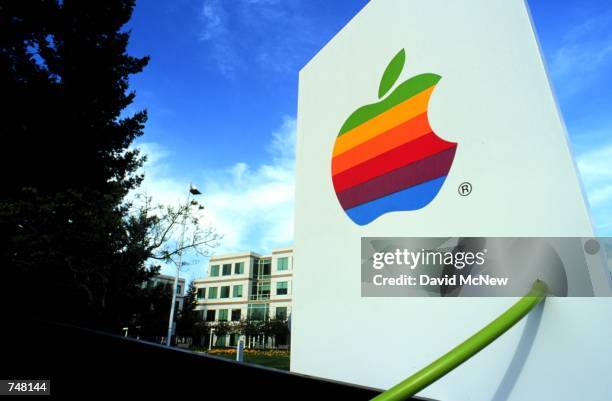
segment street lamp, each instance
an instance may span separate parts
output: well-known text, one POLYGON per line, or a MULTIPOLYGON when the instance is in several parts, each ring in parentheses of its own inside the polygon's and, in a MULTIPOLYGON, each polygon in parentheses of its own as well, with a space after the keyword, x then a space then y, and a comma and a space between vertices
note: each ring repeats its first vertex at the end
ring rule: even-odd
POLYGON ((178 261, 176 264, 176 271, 173 289, 172 300, 169 317, 167 341, 166 345, 170 348, 173 333, 175 306, 176 300, 180 269, 182 265, 182 259, 183 247, 188 211, 191 206, 199 206, 199 210, 203 210, 203 206, 199 205, 195 199, 191 200, 191 196, 196 196, 202 194, 196 187, 190 184, 185 205, 185 213, 181 222, 182 228, 180 240, 178 246, 178 261))

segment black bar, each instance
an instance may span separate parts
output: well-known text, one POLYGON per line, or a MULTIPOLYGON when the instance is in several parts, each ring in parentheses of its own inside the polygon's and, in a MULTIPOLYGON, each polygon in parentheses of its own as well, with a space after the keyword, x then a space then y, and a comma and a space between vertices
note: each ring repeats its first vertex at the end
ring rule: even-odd
POLYGON ((350 400, 368 400, 380 393, 380 390, 327 380, 268 368, 264 368, 211 356, 205 356, 192 352, 77 327, 47 323, 16 322, 4 329, 0 378, 44 378, 53 381, 53 396, 73 395, 82 396, 152 396, 171 395, 175 399, 180 396, 190 395, 202 400, 213 399, 216 394, 225 394, 228 400, 249 400, 328 399, 335 397, 350 400))

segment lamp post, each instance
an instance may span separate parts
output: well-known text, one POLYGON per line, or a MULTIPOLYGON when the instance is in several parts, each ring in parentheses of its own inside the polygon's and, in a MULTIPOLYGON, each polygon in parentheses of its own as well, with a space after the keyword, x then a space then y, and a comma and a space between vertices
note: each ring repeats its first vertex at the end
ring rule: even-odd
POLYGON ((192 205, 198 205, 197 201, 191 200, 191 196, 201 195, 201 192, 194 186, 190 184, 187 197, 185 213, 181 222, 182 228, 181 235, 178 246, 178 261, 176 264, 176 271, 173 289, 172 300, 169 318, 167 340, 167 346, 170 347, 173 333, 174 323, 175 306, 176 300, 180 269, 182 265, 182 258, 184 238, 186 225, 186 222, 189 209, 192 205))

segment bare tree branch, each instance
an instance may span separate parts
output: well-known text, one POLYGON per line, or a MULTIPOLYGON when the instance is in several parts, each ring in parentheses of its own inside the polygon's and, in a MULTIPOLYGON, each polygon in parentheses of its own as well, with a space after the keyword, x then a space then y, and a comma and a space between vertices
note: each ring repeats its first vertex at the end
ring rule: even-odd
POLYGON ((202 228, 199 217, 203 211, 191 203, 175 206, 153 205, 152 198, 145 195, 136 198, 144 199, 136 212, 141 218, 149 221, 148 232, 144 240, 148 243, 145 248, 149 259, 170 262, 178 263, 178 256, 185 252, 193 252, 202 256, 209 256, 214 248, 218 246, 222 237, 214 227, 209 226, 202 228), (179 241, 178 232, 183 230, 186 237, 179 241))

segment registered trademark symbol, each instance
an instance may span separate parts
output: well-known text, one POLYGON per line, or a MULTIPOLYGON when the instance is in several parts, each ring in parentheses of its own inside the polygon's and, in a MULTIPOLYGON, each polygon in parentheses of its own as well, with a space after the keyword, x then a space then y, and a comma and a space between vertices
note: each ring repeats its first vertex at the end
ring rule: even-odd
POLYGON ((471 183, 468 182, 464 182, 459 185, 458 190, 459 195, 464 196, 465 196, 469 195, 472 191, 472 187, 471 183))

